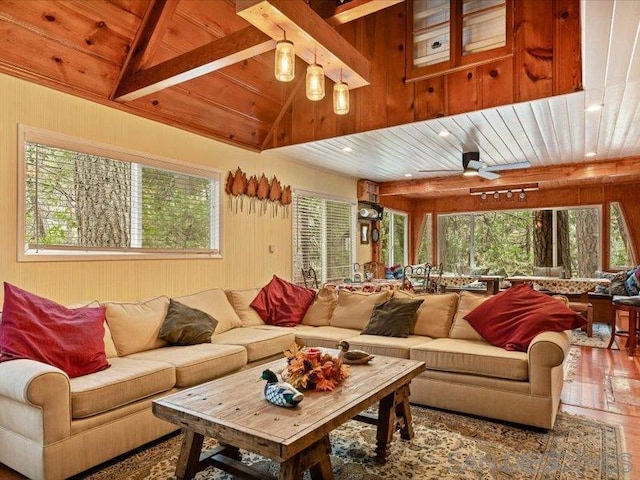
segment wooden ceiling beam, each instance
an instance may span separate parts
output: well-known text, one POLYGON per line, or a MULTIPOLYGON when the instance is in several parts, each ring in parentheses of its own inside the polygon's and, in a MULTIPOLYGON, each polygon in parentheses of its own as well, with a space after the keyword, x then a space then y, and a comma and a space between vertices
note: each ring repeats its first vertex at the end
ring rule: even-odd
POLYGON ((120 101, 130 101, 210 73, 249 58, 266 52, 274 48, 275 43, 270 37, 253 27, 248 27, 241 30, 185 53, 174 58, 134 74, 122 84, 116 95, 115 100, 120 101))
POLYGON ((112 90, 109 98, 112 100, 116 97, 123 84, 138 70, 147 64, 160 44, 168 23, 178 6, 179 0, 151 0, 135 36, 122 67, 117 81, 112 90))
POLYGON ((538 182, 543 189, 546 184, 559 183, 568 184, 572 183, 593 182, 595 178, 609 181, 623 177, 637 177, 640 172, 640 157, 631 157, 612 161, 603 161, 566 165, 558 165, 501 172, 500 178, 491 181, 476 177, 466 177, 461 175, 413 180, 392 181, 380 183, 380 196, 399 195, 404 195, 416 197, 442 196, 443 192, 452 192, 477 188, 495 189, 503 186, 517 183, 538 182))
POLYGON ((374 13, 392 6, 396 4, 404 2, 406 0, 354 0, 339 6, 335 6, 333 12, 327 17, 327 23, 333 27, 344 24, 374 13))
POLYGON ((317 63, 322 65, 326 76, 336 82, 342 79, 352 89, 369 85, 371 65, 368 59, 346 40, 320 16, 302 0, 237 0, 236 12, 250 23, 274 39, 283 39, 285 31, 288 39, 295 44, 295 53, 308 64, 317 63))

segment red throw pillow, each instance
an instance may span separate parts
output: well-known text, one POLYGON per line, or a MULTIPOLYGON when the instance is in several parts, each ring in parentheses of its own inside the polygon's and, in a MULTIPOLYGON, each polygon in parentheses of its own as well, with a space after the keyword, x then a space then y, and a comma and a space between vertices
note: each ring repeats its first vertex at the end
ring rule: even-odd
POLYGON ((561 302, 549 296, 535 290, 526 284, 519 284, 490 298, 470 312, 464 317, 480 335, 493 345, 501 347, 507 350, 526 351, 533 338, 540 333, 546 331, 552 331, 557 332, 577 328, 586 324, 586 320, 579 314, 568 308, 561 302))
POLYGON ((261 290, 251 304, 266 324, 281 326, 295 326, 301 322, 307 310, 315 298, 315 293, 313 290, 293 284, 274 275, 271 281, 264 287, 261 290))
POLYGON ((72 378, 96 372, 109 367, 105 354, 104 335, 105 307, 70 309, 47 299, 35 295, 5 282, 4 287, 4 302, 0 332, 0 362, 18 359, 31 359, 60 368, 72 378))

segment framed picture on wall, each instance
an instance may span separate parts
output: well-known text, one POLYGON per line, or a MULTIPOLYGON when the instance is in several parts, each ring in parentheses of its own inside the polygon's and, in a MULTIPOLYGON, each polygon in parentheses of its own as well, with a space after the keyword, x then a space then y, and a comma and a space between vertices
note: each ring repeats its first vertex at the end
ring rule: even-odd
POLYGON ((369 242, 369 235, 370 225, 367 223, 360 223, 360 243, 363 244, 368 244, 369 242))

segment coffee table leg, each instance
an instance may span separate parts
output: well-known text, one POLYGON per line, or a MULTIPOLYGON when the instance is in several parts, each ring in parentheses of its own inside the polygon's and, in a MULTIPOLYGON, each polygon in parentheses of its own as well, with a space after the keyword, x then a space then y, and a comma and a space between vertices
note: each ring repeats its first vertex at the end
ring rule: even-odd
POLYGON ((184 435, 180 453, 177 463, 176 470, 176 476, 177 480, 191 480, 199 470, 199 459, 204 437, 200 434, 187 430, 184 435))
POLYGON ((396 397, 396 403, 395 412, 397 417, 401 424, 400 433, 402 439, 409 440, 413 438, 414 434, 411 411, 409 401, 409 393, 410 395, 409 385, 403 385, 398 391, 396 397))
POLYGON ((377 430, 376 463, 383 464, 387 461, 389 454, 389 446, 394 432, 395 422, 395 391, 382 399, 379 404, 378 423, 377 430))
POLYGON ((330 438, 326 436, 301 452, 295 455, 281 464, 279 480, 301 480, 306 469, 310 470, 312 480, 332 480, 334 478, 329 455, 331 451, 330 438))

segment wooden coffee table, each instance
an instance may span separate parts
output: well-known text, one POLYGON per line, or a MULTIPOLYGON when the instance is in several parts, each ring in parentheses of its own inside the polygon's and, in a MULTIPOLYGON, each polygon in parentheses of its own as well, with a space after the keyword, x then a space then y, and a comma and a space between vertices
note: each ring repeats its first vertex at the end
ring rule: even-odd
POLYGON ((376 461, 385 463, 389 454, 389 446, 397 421, 400 425, 401 439, 413 438, 412 418, 408 399, 410 381, 425 369, 424 363, 405 359, 377 356, 367 365, 350 366, 351 375, 333 392, 306 392, 304 400, 295 408, 290 409, 274 406, 263 398, 264 381, 259 379, 263 370, 267 368, 279 373, 286 365, 285 359, 254 367, 214 381, 173 394, 153 402, 153 413, 158 417, 184 427, 185 433, 176 469, 176 476, 179 480, 192 478, 200 470, 212 466, 246 478, 273 478, 255 471, 241 462, 240 447, 280 462, 280 479, 301 479, 304 471, 309 469, 313 479, 334 479, 329 456, 331 449, 329 433, 350 419, 354 419, 377 425, 376 461), (201 455, 204 436, 214 437, 220 442, 219 446, 201 455), (378 417, 360 413, 378 402, 378 417))

